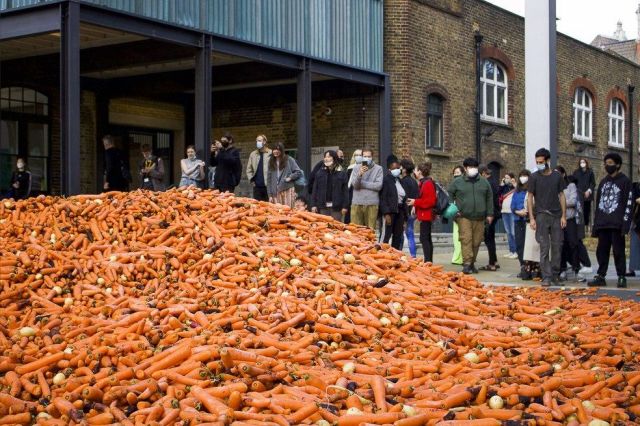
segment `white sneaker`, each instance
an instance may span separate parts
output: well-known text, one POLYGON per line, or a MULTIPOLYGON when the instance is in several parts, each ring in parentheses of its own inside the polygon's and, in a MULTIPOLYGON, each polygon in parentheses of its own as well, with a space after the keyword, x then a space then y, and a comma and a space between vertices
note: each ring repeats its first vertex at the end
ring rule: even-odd
POLYGON ((512 254, 513 253, 509 253, 509 252, 505 254, 502 256, 505 258, 511 258, 512 254))
POLYGON ((518 258, 518 254, 514 252, 513 254, 512 252, 510 258, 512 259, 516 259, 518 258))
POLYGON ((579 271, 579 274, 592 274, 593 272, 592 267, 583 266, 579 271))

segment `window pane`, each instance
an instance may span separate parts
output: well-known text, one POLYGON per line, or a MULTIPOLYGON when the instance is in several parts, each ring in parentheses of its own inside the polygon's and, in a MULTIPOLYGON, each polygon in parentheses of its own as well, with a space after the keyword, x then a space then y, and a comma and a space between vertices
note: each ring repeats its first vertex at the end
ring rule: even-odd
POLYGON ((48 156, 48 125, 40 123, 28 123, 27 129, 28 149, 28 154, 31 156, 48 156))
POLYGON ((583 133, 583 114, 581 111, 577 111, 576 131, 576 135, 579 136, 584 136, 583 133))
POLYGON ((23 109, 22 111, 23 113, 34 114, 36 113, 36 104, 34 103, 24 103, 23 105, 23 109))
POLYGON ((496 67, 497 77, 497 81, 499 82, 503 82, 504 84, 505 79, 504 72, 502 68, 498 66, 496 67))
POLYGON ((585 129, 584 132, 584 136, 587 138, 591 138, 591 113, 589 112, 585 112, 584 115, 584 125, 585 129))
POLYGON ((7 87, 0 89, 0 97, 3 98, 7 98, 8 100, 9 94, 9 88, 5 88, 7 87))
POLYGON ((10 98, 14 100, 22 100, 22 88, 20 87, 11 87, 9 91, 10 91, 10 98))
POLYGON ((624 121, 622 120, 618 120, 618 130, 619 144, 623 144, 624 138, 624 121))
POLYGON ((486 87, 486 96, 487 94, 486 103, 486 115, 490 117, 495 117, 494 100, 495 102, 495 94, 494 92, 495 86, 487 84, 486 87))
POLYGON ((9 111, 18 112, 22 112, 22 101, 9 100, 9 111))
POLYGON ((18 153, 18 121, 12 121, 2 120, 0 123, 0 154, 17 155, 18 153))
POLYGON ((10 188, 12 173, 15 168, 17 157, 8 155, 2 155, 0 152, 0 194, 6 193, 10 188))
POLYGON ((430 115, 428 119, 428 139, 427 143, 429 148, 435 148, 440 149, 442 146, 442 117, 430 115))
POLYGON ((497 101, 497 106, 498 110, 497 117, 501 119, 505 119, 505 106, 506 102, 505 95, 505 89, 498 86, 497 91, 498 98, 497 101))
POLYGON ((43 94, 39 92, 37 92, 36 95, 36 101, 39 103, 48 103, 48 97, 43 94))
POLYGON ((35 92, 34 90, 25 88, 23 92, 24 100, 26 102, 34 102, 36 101, 36 97, 35 92))
POLYGON ((47 191, 48 184, 47 179, 47 159, 43 158, 33 158, 29 157, 27 160, 28 169, 32 175, 32 184, 31 191, 47 191))
POLYGON ((3 98, 1 99, 0 100, 0 110, 7 111, 9 107, 9 100, 3 98))
POLYGON ((493 62, 489 60, 485 61, 485 77, 490 80, 494 80, 495 76, 495 66, 493 62))
POLYGON ((612 122, 610 126, 611 131, 611 135, 610 140, 612 143, 617 143, 617 127, 615 121, 616 120, 611 120, 612 122))
POLYGON ((584 105, 585 107, 590 109, 591 107, 591 100, 590 96, 587 92, 583 90, 584 98, 584 105))
POLYGON ((428 98, 428 113, 442 114, 443 109, 442 100, 438 95, 429 95, 428 98))

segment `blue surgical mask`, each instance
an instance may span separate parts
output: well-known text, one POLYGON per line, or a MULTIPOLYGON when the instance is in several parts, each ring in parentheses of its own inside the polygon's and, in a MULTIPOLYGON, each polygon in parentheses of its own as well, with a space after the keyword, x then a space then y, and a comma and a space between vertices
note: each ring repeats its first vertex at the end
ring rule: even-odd
POLYGON ((542 163, 544 164, 536 164, 537 170, 542 172, 543 171, 546 169, 546 163, 542 163))
POLYGON ((258 149, 262 149, 264 145, 263 142, 256 142, 256 146, 258 149))
POLYGON ((401 172, 401 170, 399 169, 395 169, 390 171, 393 176, 397 178, 398 177, 400 176, 401 172))
POLYGON ((371 158, 367 158, 363 157, 363 163, 369 166, 373 163, 373 159, 371 158))
POLYGON ((355 156, 355 160, 356 164, 361 164, 363 162, 363 158, 360 154, 360 156, 355 156))

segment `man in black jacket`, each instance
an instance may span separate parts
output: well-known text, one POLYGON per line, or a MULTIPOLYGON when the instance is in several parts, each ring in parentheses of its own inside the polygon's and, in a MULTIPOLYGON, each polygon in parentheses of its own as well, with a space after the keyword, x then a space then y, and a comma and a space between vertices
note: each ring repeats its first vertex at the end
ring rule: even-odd
POLYGON ((400 164, 397 159, 390 159, 389 167, 384 175, 382 188, 380 194, 380 202, 379 211, 383 219, 384 229, 383 242, 388 244, 391 239, 391 246, 398 250, 402 250, 404 225, 406 218, 406 193, 400 182, 400 175, 401 173, 400 164))
POLYGON ((126 174, 130 175, 127 162, 125 161, 121 152, 115 146, 113 139, 111 135, 105 135, 102 140, 105 149, 104 160, 104 182, 103 187, 105 191, 127 191, 129 183, 125 175, 126 174))
POLYGON ((242 166, 240 158, 240 153, 238 149, 232 146, 234 140, 228 132, 218 142, 217 139, 211 148, 210 166, 216 167, 214 178, 214 188, 222 192, 234 192, 235 188, 240 182, 242 171, 242 166))
POLYGON ((600 181, 597 191, 595 213, 592 234, 599 239, 596 251, 598 270, 592 281, 588 282, 588 286, 606 286, 605 276, 608 268, 610 252, 612 248, 616 270, 618 277, 617 286, 623 288, 627 286, 625 277, 626 267, 625 244, 625 235, 629 233, 632 217, 632 183, 621 171, 622 160, 620 155, 616 153, 609 153, 604 158, 604 164, 607 175, 600 181))

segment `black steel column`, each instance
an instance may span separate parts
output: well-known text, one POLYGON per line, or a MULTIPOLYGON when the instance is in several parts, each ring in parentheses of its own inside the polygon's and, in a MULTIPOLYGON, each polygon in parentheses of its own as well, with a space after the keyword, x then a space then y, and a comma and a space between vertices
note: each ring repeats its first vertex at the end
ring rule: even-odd
POLYGON ((483 37, 479 32, 476 32, 474 37, 475 43, 476 72, 475 77, 476 87, 475 128, 475 136, 476 158, 481 163, 481 133, 482 93, 481 95, 482 88, 481 84, 482 66, 481 49, 483 37))
POLYGON ((631 85, 628 85, 628 100, 629 106, 628 110, 629 134, 629 179, 633 180, 634 172, 633 159, 636 154, 636 145, 634 139, 634 126, 636 121, 634 117, 633 111, 634 99, 634 94, 635 86, 631 85))
POLYGON ((390 79, 387 74, 384 78, 384 87, 379 89, 379 140, 380 164, 384 165, 387 158, 392 154, 391 139, 391 90, 390 79))
POLYGON ((311 170, 312 125, 312 85, 310 67, 310 61, 302 58, 301 69, 298 74, 297 81, 297 161, 299 165, 304 171, 307 177, 311 170))
MULTIPOLYGON (((211 37, 203 34, 201 46, 198 51, 196 57, 195 73, 194 132, 194 144, 196 148, 196 153, 201 154, 206 165, 205 169, 208 169, 210 154, 212 109, 212 98, 211 94, 212 84, 211 47, 211 37)), ((208 187, 208 177, 205 181, 205 187, 208 187)))
POLYGON ((79 11, 79 4, 74 2, 61 3, 61 30, 60 53, 60 92, 61 164, 61 193, 65 195, 80 194, 80 82, 79 11))
POLYGON ((106 90, 103 88, 96 92, 96 158, 96 192, 99 193, 103 191, 104 177, 104 146, 102 140, 103 136, 110 133, 109 126, 109 99, 106 90))

